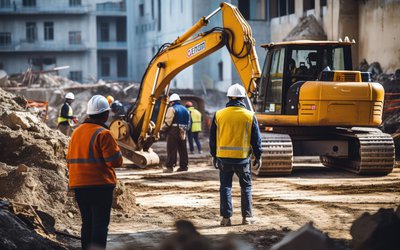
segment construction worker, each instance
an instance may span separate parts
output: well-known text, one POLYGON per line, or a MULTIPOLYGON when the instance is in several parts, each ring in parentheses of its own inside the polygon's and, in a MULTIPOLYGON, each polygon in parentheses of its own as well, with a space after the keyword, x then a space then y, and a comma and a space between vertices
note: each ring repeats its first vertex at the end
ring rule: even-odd
POLYGON ((227 95, 229 101, 224 109, 217 111, 213 119, 211 127, 209 140, 210 152, 213 158, 213 164, 215 168, 219 169, 220 183, 220 214, 222 217, 221 226, 231 226, 231 217, 233 213, 232 198, 231 192, 232 190, 232 180, 234 173, 238 176, 241 189, 241 202, 242 224, 251 224, 254 222, 252 210, 252 191, 250 161, 250 154, 253 153, 255 158, 253 165, 257 170, 261 165, 261 138, 257 120, 253 112, 246 110, 243 100, 246 96, 246 92, 243 86, 237 83, 228 88, 227 95))
POLYGON ((184 106, 179 103, 180 99, 179 95, 174 93, 170 96, 169 101, 170 106, 167 110, 165 119, 162 127, 160 132, 167 133, 167 157, 166 168, 163 172, 169 173, 173 172, 173 168, 175 167, 177 159, 177 150, 179 153, 179 167, 177 171, 188 171, 188 155, 186 145, 186 135, 189 123, 190 115, 188 110, 184 106))
POLYGON ((106 98, 108 102, 109 106, 111 106, 111 105, 114 101, 114 97, 110 95, 109 94, 106 98))
POLYGON ((89 117, 73 132, 68 149, 67 160, 67 164, 69 172, 69 189, 75 191, 75 198, 79 207, 82 221, 81 234, 81 241, 82 249, 105 249, 108 231, 108 227, 110 219, 111 207, 113 199, 113 191, 117 181, 114 169, 122 166, 122 155, 119 147, 105 124, 108 117, 110 108, 107 100, 104 96, 96 95, 89 100, 87 107, 87 113, 89 117))
POLYGON ((73 110, 71 106, 71 105, 75 98, 73 93, 70 92, 65 95, 65 101, 63 105, 60 110, 58 118, 58 124, 57 129, 61 131, 64 135, 71 136, 73 129, 72 131, 72 126, 74 126, 78 122, 75 116, 73 116, 73 110))
POLYGON ((194 153, 194 149, 193 140, 195 141, 199 154, 203 153, 202 152, 202 149, 201 144, 199 138, 199 134, 202 130, 202 114, 196 109, 193 106, 192 102, 188 101, 187 103, 186 101, 185 107, 189 110, 190 114, 190 127, 188 130, 188 140, 189 144, 190 152, 192 155, 194 153))

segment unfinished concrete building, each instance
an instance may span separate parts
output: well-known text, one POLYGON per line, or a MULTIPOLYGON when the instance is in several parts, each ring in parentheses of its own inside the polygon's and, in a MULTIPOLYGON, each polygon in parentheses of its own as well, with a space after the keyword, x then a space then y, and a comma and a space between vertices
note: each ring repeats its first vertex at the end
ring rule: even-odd
POLYGON ((126 28, 126 9, 124 1, 111 1, 97 0, 93 1, 85 0, 62 0, 58 1, 52 0, 0 0, 0 17, 2 21, 0 25, 0 69, 5 69, 9 74, 25 72, 30 66, 33 71, 43 71, 63 66, 70 67, 59 71, 58 74, 80 82, 92 81, 100 78, 108 80, 127 80, 127 51, 126 28))

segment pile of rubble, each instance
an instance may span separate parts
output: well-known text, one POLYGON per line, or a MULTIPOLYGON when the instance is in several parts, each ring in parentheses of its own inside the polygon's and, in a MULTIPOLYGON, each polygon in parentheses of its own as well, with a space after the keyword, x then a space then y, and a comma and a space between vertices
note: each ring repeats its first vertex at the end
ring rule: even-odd
MULTIPOLYGON (((68 138, 59 131, 51 129, 36 115, 31 113, 25 109, 26 101, 23 97, 14 95, 5 91, 0 88, 0 146, 1 150, 0 161, 0 198, 11 202, 34 207, 49 214, 55 218, 55 227, 60 231, 69 231, 75 233, 79 232, 79 212, 73 198, 67 195, 68 174, 65 161, 68 144, 68 138)), ((120 184, 115 190, 113 207, 125 213, 135 211, 135 195, 120 184)), ((19 235, 17 232, 8 232, 18 235, 21 239, 25 236, 22 227, 19 235)), ((7 231, 3 224, 0 224, 0 230, 7 231)), ((14 242, 17 247, 24 242, 14 242)), ((15 239, 6 235, 3 239, 15 239)), ((3 211, 1 216, 7 216, 3 211)))
MULTIPOLYGON (((398 249, 400 242, 398 235, 400 235, 400 205, 396 211, 393 209, 381 209, 373 214, 365 213, 353 222, 350 231, 352 238, 351 243, 351 249, 358 250, 398 249)), ((182 220, 175 222, 176 232, 165 238, 161 243, 159 249, 163 250, 174 249, 194 249, 211 250, 234 249, 254 249, 252 245, 256 244, 256 242, 250 244, 246 239, 229 234, 222 240, 214 241, 209 237, 201 235, 190 221, 182 220)), ((320 250, 342 250, 349 249, 349 247, 340 242, 334 240, 326 234, 315 227, 312 222, 308 222, 296 231, 290 232, 279 241, 272 245, 271 250, 292 250, 297 249, 320 250)), ((136 247, 128 245, 123 249, 136 249, 136 247)), ((264 239, 266 235, 260 237, 260 239, 264 239)))

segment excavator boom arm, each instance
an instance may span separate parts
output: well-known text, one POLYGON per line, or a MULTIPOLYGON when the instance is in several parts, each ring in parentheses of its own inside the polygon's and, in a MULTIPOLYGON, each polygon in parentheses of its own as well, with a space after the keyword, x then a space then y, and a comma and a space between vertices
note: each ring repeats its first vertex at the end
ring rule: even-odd
POLYGON ((251 28, 235 6, 225 3, 221 3, 220 7, 208 16, 202 18, 186 32, 171 44, 164 45, 150 63, 142 80, 141 85, 136 103, 134 107, 128 115, 128 120, 134 128, 131 131, 131 136, 136 144, 137 150, 147 150, 154 141, 158 139, 158 133, 163 122, 168 101, 169 89, 170 81, 180 72, 184 69, 218 50, 226 44, 236 69, 243 83, 249 94, 255 90, 255 85, 261 74, 255 49, 255 42, 252 36, 251 28), (194 34, 207 24, 209 19, 221 10, 222 11, 223 21, 223 28, 215 28, 191 38, 194 34), (151 120, 155 104, 160 97, 162 97, 156 123, 152 124, 151 120))

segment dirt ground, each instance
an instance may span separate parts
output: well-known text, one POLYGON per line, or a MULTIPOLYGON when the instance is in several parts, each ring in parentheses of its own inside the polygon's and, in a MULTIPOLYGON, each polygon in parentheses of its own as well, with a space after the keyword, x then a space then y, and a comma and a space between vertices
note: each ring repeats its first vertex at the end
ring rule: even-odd
MULTIPOLYGON (((249 243, 254 249, 267 249, 284 237, 288 232, 296 230, 311 220, 315 227, 324 232, 347 249, 351 249, 351 241, 350 228, 353 221, 365 212, 374 213, 380 208, 395 208, 400 205, 400 169, 396 168, 388 176, 360 176, 340 170, 326 168, 311 158, 297 158, 293 175, 285 177, 253 178, 253 206, 256 224, 252 225, 241 225, 240 204, 240 189, 237 179, 235 179, 233 191, 234 214, 231 227, 221 227, 219 212, 219 186, 218 171, 212 167, 210 158, 206 149, 204 154, 190 155, 189 172, 162 173, 162 169, 156 167, 143 169, 129 167, 117 171, 118 179, 136 192, 136 211, 130 215, 113 212, 108 241, 108 249, 155 249, 169 235, 175 231, 174 222, 180 219, 190 220, 196 226, 200 233, 215 243, 230 235, 249 243)), ((165 142, 158 142, 154 147, 155 151, 160 153, 161 159, 165 157, 162 152, 165 142)))

